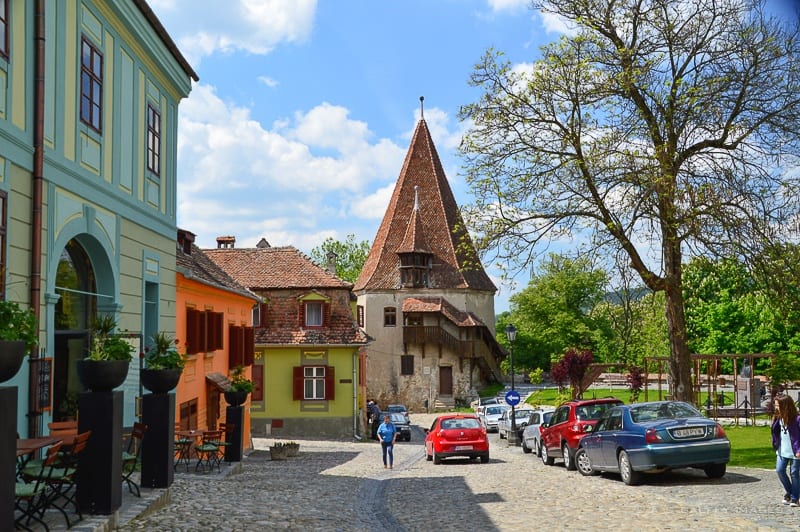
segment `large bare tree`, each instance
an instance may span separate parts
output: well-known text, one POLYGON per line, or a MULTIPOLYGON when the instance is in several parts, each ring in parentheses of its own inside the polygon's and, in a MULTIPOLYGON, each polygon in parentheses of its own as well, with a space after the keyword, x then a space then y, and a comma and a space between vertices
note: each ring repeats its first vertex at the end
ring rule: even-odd
POLYGON ((572 24, 573 31, 541 49, 541 58, 528 65, 510 65, 499 51, 489 50, 475 68, 470 82, 483 90, 478 102, 462 107, 461 117, 471 123, 462 145, 468 179, 477 200, 465 209, 466 221, 478 235, 479 248, 493 250, 512 267, 525 268, 556 239, 583 251, 623 250, 644 284, 654 291, 664 291, 670 342, 670 370, 675 397, 691 401, 690 370, 682 289, 682 264, 685 254, 746 256, 782 239, 798 214, 798 135, 800 131, 800 70, 797 26, 769 16, 759 0, 535 0, 532 7, 562 17, 572 24))

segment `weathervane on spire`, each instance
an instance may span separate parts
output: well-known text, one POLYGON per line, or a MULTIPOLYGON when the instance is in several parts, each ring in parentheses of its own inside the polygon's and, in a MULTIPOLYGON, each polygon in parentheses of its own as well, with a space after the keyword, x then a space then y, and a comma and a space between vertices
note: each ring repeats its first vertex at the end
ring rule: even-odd
POLYGON ((419 98, 420 102, 420 115, 421 119, 424 119, 424 96, 420 96, 419 98))

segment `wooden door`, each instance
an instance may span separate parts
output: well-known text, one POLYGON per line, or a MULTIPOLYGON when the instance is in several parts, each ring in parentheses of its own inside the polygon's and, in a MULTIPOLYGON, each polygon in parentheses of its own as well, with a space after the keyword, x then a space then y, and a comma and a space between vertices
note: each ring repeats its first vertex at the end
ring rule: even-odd
POLYGON ((451 366, 443 366, 439 368, 439 395, 449 396, 453 394, 453 375, 451 366))

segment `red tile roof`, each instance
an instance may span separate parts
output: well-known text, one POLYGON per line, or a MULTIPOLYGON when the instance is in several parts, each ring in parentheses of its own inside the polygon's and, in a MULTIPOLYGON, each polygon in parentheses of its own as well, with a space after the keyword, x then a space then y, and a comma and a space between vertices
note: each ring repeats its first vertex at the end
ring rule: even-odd
POLYGON ((430 288, 465 288, 495 292, 496 288, 485 272, 467 232, 426 124, 424 119, 419 121, 388 207, 377 233, 362 271, 354 286, 354 291, 390 289, 400 289, 399 257, 397 251, 406 252, 409 246, 427 246, 433 254, 433 267, 430 278, 430 288), (415 187, 418 187, 419 211, 414 218, 415 187))
POLYGON ((179 273, 188 279, 192 279, 203 284, 251 298, 254 302, 259 300, 258 296, 253 293, 236 281, 218 266, 199 248, 191 243, 191 253, 185 253, 181 246, 176 246, 176 266, 179 273))
POLYGON ((454 324, 460 327, 479 326, 486 326, 477 316, 469 312, 461 311, 442 297, 410 297, 403 300, 402 309, 402 313, 417 312, 440 313, 454 324))
POLYGON ((254 291, 266 289, 287 288, 341 288, 350 289, 352 284, 342 280, 329 271, 313 262, 310 258, 292 246, 284 247, 232 248, 207 249, 203 251, 220 267, 241 284, 254 291))

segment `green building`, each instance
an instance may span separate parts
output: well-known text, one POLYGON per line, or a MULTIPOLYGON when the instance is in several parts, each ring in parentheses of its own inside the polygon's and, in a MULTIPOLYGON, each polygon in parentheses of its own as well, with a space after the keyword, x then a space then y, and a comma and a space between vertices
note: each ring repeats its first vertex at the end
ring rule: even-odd
MULTIPOLYGON (((197 76, 144 0, 42 0, 0 0, 0 293, 0 297, 32 307, 40 319, 40 346, 9 384, 19 388, 18 432, 24 437, 44 433, 47 422, 71 415, 69 399, 80 390, 75 371, 75 360, 86 356, 87 330, 97 315, 112 315, 138 348, 157 330, 175 331, 176 166, 178 105, 188 95, 197 76)), ((138 363, 134 360, 125 385, 124 424, 131 425, 135 418, 135 400, 139 394, 138 363)))

